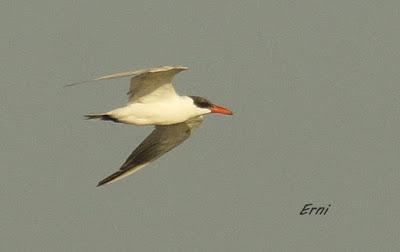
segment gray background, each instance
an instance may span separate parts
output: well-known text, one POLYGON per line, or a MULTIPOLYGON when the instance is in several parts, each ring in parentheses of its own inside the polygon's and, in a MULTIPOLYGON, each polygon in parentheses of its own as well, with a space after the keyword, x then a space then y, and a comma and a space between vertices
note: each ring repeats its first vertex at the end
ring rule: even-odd
POLYGON ((399 157, 400 2, 396 1, 347 1, 159 1, 0 1, 0 71, 1 75, 0 96, 0 161, 0 251, 7 251, 357 251, 400 250, 399 157), (150 131, 150 127, 140 127, 82 120, 86 112, 102 112, 125 104, 128 79, 124 79, 63 89, 65 84, 119 71, 179 63, 192 68, 176 77, 176 88, 181 94, 202 95, 235 111, 234 117, 210 115, 189 141, 135 175, 104 188, 95 188, 96 183, 115 170, 150 131), (299 216, 300 209, 309 202, 319 205, 333 204, 326 216, 299 216))

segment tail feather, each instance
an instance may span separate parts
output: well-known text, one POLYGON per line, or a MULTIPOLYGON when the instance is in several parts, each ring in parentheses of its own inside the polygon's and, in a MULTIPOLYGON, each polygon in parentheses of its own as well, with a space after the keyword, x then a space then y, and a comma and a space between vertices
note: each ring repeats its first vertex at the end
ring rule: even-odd
POLYGON ((105 115, 101 114, 86 114, 88 115, 84 115, 86 119, 103 119, 101 118, 105 115))
POLYGON ((89 114, 85 115, 85 117, 87 120, 93 119, 96 119, 108 121, 119 122, 118 119, 115 118, 110 115, 104 114, 89 114))

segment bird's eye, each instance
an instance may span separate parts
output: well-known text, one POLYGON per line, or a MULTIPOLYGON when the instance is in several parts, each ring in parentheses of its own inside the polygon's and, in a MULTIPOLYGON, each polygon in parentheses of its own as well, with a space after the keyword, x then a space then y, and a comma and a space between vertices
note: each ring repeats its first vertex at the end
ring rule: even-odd
POLYGON ((210 104, 206 102, 202 102, 201 104, 200 102, 200 106, 203 108, 206 108, 210 106, 210 104))

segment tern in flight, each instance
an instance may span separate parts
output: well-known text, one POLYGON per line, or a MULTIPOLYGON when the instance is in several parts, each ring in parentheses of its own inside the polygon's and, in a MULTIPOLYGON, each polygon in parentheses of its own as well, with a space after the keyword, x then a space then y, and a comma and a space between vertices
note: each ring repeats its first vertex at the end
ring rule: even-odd
POLYGON ((129 96, 129 100, 126 106, 101 114, 91 114, 85 115, 87 119, 96 119, 121 123, 137 125, 155 125, 155 129, 145 139, 131 154, 122 165, 119 170, 99 182, 97 186, 99 186, 117 181, 132 174, 163 155, 177 146, 187 139, 195 128, 199 126, 203 119, 203 115, 211 113, 217 113, 227 115, 233 114, 229 109, 216 105, 204 98, 197 96, 181 96, 177 94, 172 84, 172 80, 175 75, 180 72, 188 69, 187 67, 179 66, 165 66, 163 67, 151 68, 142 70, 117 73, 78 83, 70 84, 69 86, 91 81, 108 80, 116 78, 132 76, 130 83, 129 96))

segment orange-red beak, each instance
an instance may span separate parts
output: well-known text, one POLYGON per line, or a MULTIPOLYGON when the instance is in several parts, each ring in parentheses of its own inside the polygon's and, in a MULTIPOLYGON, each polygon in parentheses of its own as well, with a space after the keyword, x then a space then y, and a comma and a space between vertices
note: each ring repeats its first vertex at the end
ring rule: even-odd
POLYGON ((220 106, 214 105, 210 108, 212 114, 213 113, 218 113, 226 115, 233 115, 233 112, 226 108, 220 106))

